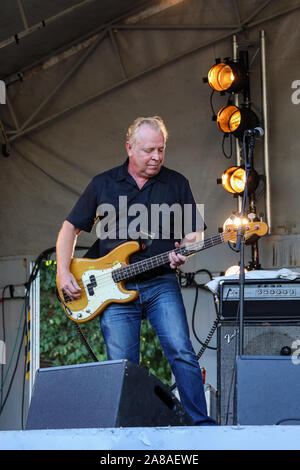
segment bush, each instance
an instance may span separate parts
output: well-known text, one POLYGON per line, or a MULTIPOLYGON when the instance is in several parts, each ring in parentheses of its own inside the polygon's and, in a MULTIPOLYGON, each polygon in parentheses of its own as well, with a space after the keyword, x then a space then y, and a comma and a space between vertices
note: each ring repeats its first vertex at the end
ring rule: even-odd
MULTIPOLYGON (((68 318, 56 297, 56 262, 47 262, 42 265, 40 272, 40 284, 41 288, 40 297, 40 359, 41 367, 58 366, 92 362, 93 360, 79 336, 75 323, 68 318)), ((141 331, 141 350, 140 365, 144 366, 153 374, 165 384, 170 385, 171 381, 171 373, 169 365, 163 353, 158 339, 153 329, 147 320, 143 320, 141 331)), ((105 344, 101 332, 99 324, 99 318, 98 316, 88 322, 81 323, 80 327, 94 353, 99 361, 107 361, 105 344)))

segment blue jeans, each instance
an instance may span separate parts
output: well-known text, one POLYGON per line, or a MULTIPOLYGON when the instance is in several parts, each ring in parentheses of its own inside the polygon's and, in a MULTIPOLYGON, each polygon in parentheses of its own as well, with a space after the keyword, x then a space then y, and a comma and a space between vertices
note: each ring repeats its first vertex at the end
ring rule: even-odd
POLYGON ((128 303, 119 303, 110 304, 104 311, 101 317, 101 329, 106 344, 108 360, 126 359, 139 364, 140 348, 140 332, 142 317, 148 318, 160 341, 162 348, 174 375, 181 402, 190 416, 197 425, 215 425, 215 421, 208 417, 201 371, 189 337, 189 331, 185 309, 179 285, 175 274, 166 274, 149 280, 126 282, 126 288, 138 290, 139 294, 137 299, 128 303))

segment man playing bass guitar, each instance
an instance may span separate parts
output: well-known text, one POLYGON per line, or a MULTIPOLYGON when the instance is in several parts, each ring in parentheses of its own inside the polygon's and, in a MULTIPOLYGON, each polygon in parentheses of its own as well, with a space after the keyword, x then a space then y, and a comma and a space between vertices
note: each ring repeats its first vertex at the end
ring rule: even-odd
MULTIPOLYGON (((108 360, 126 359, 139 364, 140 327, 143 316, 148 318, 157 334, 174 376, 182 404, 196 425, 216 425, 215 421, 208 416, 207 411, 201 371, 190 340, 186 313, 175 269, 186 261, 186 257, 177 250, 181 237, 187 235, 184 225, 189 225, 190 232, 197 232, 204 220, 197 215, 197 208, 187 179, 179 173, 164 166, 167 132, 165 125, 160 117, 137 118, 128 129, 126 143, 128 158, 123 164, 102 173, 94 177, 64 222, 58 236, 57 245, 57 276, 59 285, 69 300, 80 299, 83 287, 69 270, 78 234, 82 231, 90 232, 98 216, 99 258, 104 257, 122 243, 135 238, 140 240, 144 249, 134 251, 130 257, 130 265, 141 266, 150 259, 157 259, 161 253, 168 252, 167 262, 159 263, 145 273, 142 269, 126 281, 125 288, 139 294, 129 302, 121 301, 109 303, 99 315, 101 328, 106 346, 108 360), (163 208, 168 217, 163 220, 163 208)), ((90 295, 94 294, 94 282, 89 282, 88 289, 90 295)))

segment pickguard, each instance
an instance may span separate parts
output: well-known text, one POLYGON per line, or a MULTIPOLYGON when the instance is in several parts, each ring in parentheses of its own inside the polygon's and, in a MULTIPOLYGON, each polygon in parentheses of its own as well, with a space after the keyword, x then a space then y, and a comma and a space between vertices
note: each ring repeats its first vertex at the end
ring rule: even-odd
POLYGON ((112 267, 104 269, 89 269, 82 274, 82 281, 88 303, 85 309, 69 311, 68 314, 72 319, 82 321, 92 316, 96 311, 100 309, 103 304, 108 301, 124 301, 130 298, 132 294, 121 291, 117 283, 112 279, 112 271, 121 267, 122 263, 115 263, 112 267))

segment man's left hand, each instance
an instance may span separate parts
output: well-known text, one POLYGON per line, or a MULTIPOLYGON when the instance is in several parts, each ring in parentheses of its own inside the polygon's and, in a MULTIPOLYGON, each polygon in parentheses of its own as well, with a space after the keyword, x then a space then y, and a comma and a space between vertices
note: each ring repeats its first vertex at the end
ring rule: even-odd
MULTIPOLYGON (((175 269, 181 265, 184 264, 187 259, 188 258, 178 253, 175 253, 173 250, 169 255, 170 265, 172 269, 175 269)), ((175 244, 176 249, 180 247, 180 245, 177 241, 175 244)))

